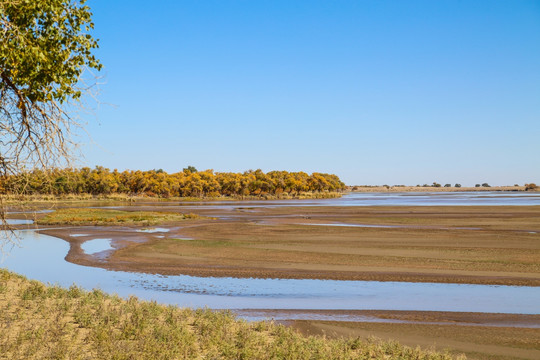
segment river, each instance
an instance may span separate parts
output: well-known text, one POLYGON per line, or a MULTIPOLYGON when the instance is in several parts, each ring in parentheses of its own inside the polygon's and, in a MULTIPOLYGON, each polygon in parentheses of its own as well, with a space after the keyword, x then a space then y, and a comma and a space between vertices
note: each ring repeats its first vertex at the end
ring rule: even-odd
MULTIPOLYGON (((482 312, 517 314, 540 314, 540 287, 421 283, 358 281, 232 278, 197 277, 189 276, 169 276, 113 271, 73 264, 64 260, 70 245, 61 239, 37 233, 33 230, 21 230, 16 232, 21 245, 13 247, 4 258, 1 266, 15 272, 43 282, 65 286, 76 284, 86 289, 98 288, 125 297, 133 295, 146 300, 153 300, 163 303, 194 307, 206 307, 214 309, 308 309, 331 310, 400 310, 482 312)), ((414 205, 420 201, 424 205, 457 205, 470 201, 469 205, 491 205, 504 203, 504 205, 540 205, 540 195, 524 196, 520 194, 480 193, 402 194, 363 194, 355 193, 339 199, 319 200, 309 200, 306 204, 331 204, 339 206, 363 203, 371 205, 414 205)), ((285 206, 280 202, 250 202, 249 206, 285 206)), ((102 239, 97 248, 106 245, 108 239, 102 239)), ((296 206, 297 202, 285 202, 286 206, 296 206)), ((194 206, 221 206, 214 203, 194 206)), ((230 201, 222 206, 232 206, 230 201)))

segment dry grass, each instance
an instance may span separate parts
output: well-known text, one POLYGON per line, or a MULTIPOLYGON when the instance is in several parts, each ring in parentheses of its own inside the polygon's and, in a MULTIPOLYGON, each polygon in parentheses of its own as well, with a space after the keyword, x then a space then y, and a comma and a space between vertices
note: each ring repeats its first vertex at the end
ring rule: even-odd
POLYGON ((195 219, 200 217, 194 214, 183 214, 160 212, 138 211, 127 211, 85 208, 69 208, 65 209, 59 209, 36 221, 40 225, 146 225, 154 225, 160 223, 179 221, 187 219, 195 219))
POLYGON ((29 280, 4 270, 0 270, 0 358, 5 359, 330 359, 453 359, 451 355, 415 348, 406 347, 394 342, 384 342, 376 340, 346 339, 331 339, 315 336, 304 337, 290 328, 267 322, 247 322, 239 320, 229 313, 187 309, 140 301, 133 297, 127 300, 105 294, 97 290, 86 292, 74 286, 68 289, 46 286, 38 282, 29 280))

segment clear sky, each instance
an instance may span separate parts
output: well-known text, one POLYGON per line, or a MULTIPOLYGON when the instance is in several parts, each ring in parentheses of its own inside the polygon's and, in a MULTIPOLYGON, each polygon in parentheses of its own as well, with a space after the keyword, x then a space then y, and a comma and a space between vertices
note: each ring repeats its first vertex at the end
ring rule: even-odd
POLYGON ((126 169, 159 169, 174 173, 189 165, 214 171, 277 170, 336 173, 348 184, 388 184, 461 183, 465 185, 487 182, 494 185, 533 182, 540 183, 540 1, 382 1, 214 0, 106 1, 88 0, 94 14, 95 36, 101 40, 97 54, 104 65, 101 104, 86 127, 93 141, 84 140, 82 165, 126 169))

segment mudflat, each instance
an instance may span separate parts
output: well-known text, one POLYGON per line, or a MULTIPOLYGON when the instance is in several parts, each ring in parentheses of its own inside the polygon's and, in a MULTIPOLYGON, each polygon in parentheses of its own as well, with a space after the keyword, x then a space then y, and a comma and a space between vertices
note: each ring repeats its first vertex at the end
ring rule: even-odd
MULTIPOLYGON (((265 207, 264 202, 259 206, 192 206, 187 211, 207 218, 172 222, 160 225, 170 231, 161 234, 137 232, 135 227, 110 227, 88 226, 42 231, 69 241, 72 246, 66 260, 76 263, 113 269, 151 273, 270 278, 301 278, 491 284, 540 286, 540 206, 387 206, 369 207, 355 206, 333 207, 303 206, 265 207), (97 236, 113 238, 113 246, 116 250, 104 258, 85 254, 80 248, 81 243, 97 236), (69 236, 77 231, 89 236, 74 237, 69 236)), ((178 207, 142 203, 118 208, 130 211, 162 211, 179 212, 178 207)))
POLYGON ((305 335, 323 335, 329 338, 348 338, 353 337, 366 338, 375 337, 386 340, 395 340, 405 345, 442 350, 447 350, 454 354, 465 354, 468 359, 528 359, 532 360, 540 358, 540 330, 537 316, 463 313, 375 311, 364 311, 363 314, 373 316, 404 321, 403 323, 391 322, 351 322, 306 320, 284 321, 284 323, 296 329, 305 335), (522 321, 528 322, 536 320, 536 328, 527 328, 511 326, 522 321), (499 322, 499 326, 489 326, 485 323, 493 325, 494 321, 499 322))

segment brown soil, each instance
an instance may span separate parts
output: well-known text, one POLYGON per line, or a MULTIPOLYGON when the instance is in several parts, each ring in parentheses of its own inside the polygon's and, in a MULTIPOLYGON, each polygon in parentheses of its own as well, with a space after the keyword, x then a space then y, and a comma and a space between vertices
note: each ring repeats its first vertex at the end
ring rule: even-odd
POLYGON ((407 323, 373 322, 348 322, 303 320, 299 321, 286 321, 287 324, 307 335, 324 335, 331 338, 342 337, 358 337, 363 338, 376 337, 387 340, 396 340, 403 344, 413 346, 432 347, 439 350, 448 350, 453 353, 464 353, 468 359, 540 359, 540 328, 539 315, 484 314, 480 313, 413 312, 387 311, 359 311, 360 314, 388 320, 408 321, 407 323), (537 328, 511 327, 517 323, 535 326, 537 328), (436 324, 426 324, 431 322, 436 324))
MULTIPOLYGON (((76 263, 113 269, 153 273, 215 276, 334 279, 526 285, 540 286, 540 207, 531 206, 431 207, 359 207, 204 208, 199 209, 195 206, 188 211, 219 220, 188 220, 173 226, 167 225, 171 232, 150 234, 137 232, 135 228, 91 226, 42 231, 67 240, 72 246, 66 260, 76 263), (103 237, 114 239, 113 246, 118 249, 104 259, 82 253, 80 244, 86 240, 103 237), (367 227, 325 226, 333 223, 381 225, 394 227, 367 227), (72 233, 85 233, 86 237, 71 237, 72 233)), ((127 208, 133 210, 155 210, 180 211, 176 206, 136 205, 127 208)))

